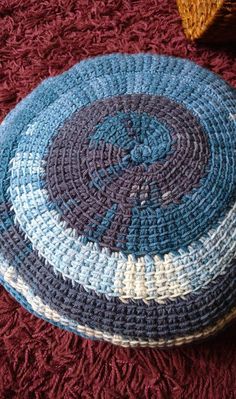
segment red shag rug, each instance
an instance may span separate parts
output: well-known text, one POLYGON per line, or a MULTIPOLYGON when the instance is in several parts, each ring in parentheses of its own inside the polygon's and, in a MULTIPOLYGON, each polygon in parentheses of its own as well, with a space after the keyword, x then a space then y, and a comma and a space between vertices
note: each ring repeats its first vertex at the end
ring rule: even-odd
MULTIPOLYGON (((171 350, 136 349, 124 349, 115 347, 110 344, 88 341, 56 328, 30 315, 15 302, 4 290, 0 287, 0 399, 115 399, 172 399, 236 399, 236 341, 235 324, 216 337, 204 342, 190 346, 171 350)), ((223 76, 227 81, 236 86, 236 58, 231 50, 203 48, 189 43, 185 40, 181 27, 181 23, 174 0, 1 0, 0 9, 0 83, 0 114, 1 120, 11 108, 37 85, 43 78, 60 73, 85 57, 114 52, 149 52, 166 54, 189 58, 223 76)))

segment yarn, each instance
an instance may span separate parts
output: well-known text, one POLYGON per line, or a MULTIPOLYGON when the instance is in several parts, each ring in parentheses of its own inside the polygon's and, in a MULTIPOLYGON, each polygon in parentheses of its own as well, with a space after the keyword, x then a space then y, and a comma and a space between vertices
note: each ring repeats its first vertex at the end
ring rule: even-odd
POLYGON ((236 121, 230 116, 236 114, 235 91, 217 76, 189 61, 172 57, 139 54, 135 55, 114 54, 83 61, 58 77, 47 79, 27 97, 6 117, 1 126, 0 213, 0 281, 13 296, 31 312, 61 327, 90 338, 106 340, 124 346, 168 346, 177 345, 207 336, 214 333, 236 316, 235 211, 235 173, 236 121))

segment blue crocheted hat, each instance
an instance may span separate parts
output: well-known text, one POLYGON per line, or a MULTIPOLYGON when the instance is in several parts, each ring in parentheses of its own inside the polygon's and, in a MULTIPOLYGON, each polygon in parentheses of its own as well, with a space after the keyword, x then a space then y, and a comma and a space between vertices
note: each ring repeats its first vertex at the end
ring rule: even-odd
POLYGON ((236 221, 235 202, 236 92, 217 76, 187 60, 164 56, 116 54, 85 60, 60 76, 45 80, 8 115, 1 125, 0 138, 0 280, 9 292, 32 313, 63 328, 93 339, 101 339, 125 346, 173 346, 208 336, 221 328, 236 315, 236 282, 235 243, 236 221))

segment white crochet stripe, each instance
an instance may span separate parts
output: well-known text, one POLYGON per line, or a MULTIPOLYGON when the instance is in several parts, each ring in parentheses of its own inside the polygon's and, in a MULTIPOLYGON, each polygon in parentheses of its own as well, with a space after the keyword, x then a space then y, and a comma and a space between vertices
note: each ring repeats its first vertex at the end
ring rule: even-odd
POLYGON ((197 339, 202 339, 216 332, 221 329, 232 320, 236 315, 236 308, 233 308, 231 312, 222 319, 218 321, 215 325, 210 326, 199 332, 179 338, 164 340, 165 339, 155 340, 130 339, 130 340, 119 335, 114 335, 107 333, 81 325, 72 320, 65 318, 45 304, 41 298, 33 294, 31 289, 20 276, 16 273, 15 269, 11 266, 0 256, 0 273, 6 283, 7 283, 16 290, 19 294, 23 296, 37 314, 42 317, 50 320, 53 322, 60 323, 62 327, 67 328, 67 327, 72 328, 75 332, 83 334, 92 339, 102 339, 113 344, 125 347, 166 347, 176 345, 174 346, 182 345, 197 339))

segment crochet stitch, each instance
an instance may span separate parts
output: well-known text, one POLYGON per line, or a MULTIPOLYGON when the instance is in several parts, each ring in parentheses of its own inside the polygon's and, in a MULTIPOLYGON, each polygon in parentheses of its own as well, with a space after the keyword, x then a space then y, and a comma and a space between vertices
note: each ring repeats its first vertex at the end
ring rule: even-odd
POLYGON ((124 346, 168 346, 177 345, 213 334, 236 316, 235 207, 235 174, 236 121, 231 116, 236 113, 235 90, 214 74, 189 61, 168 56, 113 54, 83 61, 58 77, 47 79, 15 108, 2 122, 0 134, 1 145, 0 194, 0 281, 11 294, 31 312, 54 324, 86 337, 105 340, 124 346))

